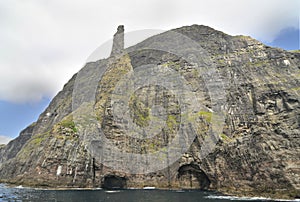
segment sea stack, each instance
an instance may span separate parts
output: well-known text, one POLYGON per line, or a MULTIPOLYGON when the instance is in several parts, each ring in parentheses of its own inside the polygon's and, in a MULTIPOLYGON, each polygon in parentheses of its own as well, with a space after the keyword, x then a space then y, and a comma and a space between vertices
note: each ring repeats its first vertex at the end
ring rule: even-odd
POLYGON ((113 43, 111 54, 111 56, 113 56, 118 55, 122 53, 124 49, 124 25, 119 25, 117 29, 117 32, 114 34, 113 43))

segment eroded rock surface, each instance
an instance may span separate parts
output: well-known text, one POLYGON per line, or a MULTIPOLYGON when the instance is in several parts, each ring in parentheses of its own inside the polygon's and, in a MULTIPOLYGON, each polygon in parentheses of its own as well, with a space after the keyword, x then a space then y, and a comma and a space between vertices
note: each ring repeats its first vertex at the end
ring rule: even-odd
MULTIPOLYGON (((73 91, 77 74, 68 82, 37 121, 22 132, 19 137, 0 150, 0 171, 1 181, 36 186, 61 187, 96 187, 117 188, 153 186, 159 188, 185 188, 214 189, 240 195, 253 195, 290 198, 300 197, 300 179, 300 53, 269 47, 249 37, 228 35, 205 26, 194 25, 176 29, 149 38, 134 47, 120 51, 125 41, 119 40, 112 52, 114 57, 86 64, 86 75, 76 85, 79 103, 74 103, 73 91), (187 151, 168 167, 148 174, 140 174, 115 170, 101 162, 101 155, 108 157, 117 164, 122 164, 125 160, 114 158, 114 153, 97 154, 91 149, 103 135, 113 143, 115 147, 127 153, 150 154, 168 145, 178 132, 183 116, 181 106, 200 102, 200 108, 192 115, 193 128, 186 133, 195 133, 195 138, 187 151), (114 109, 115 90, 125 76, 138 71, 140 66, 151 64, 180 74, 195 97, 186 96, 186 103, 181 103, 170 89, 155 85, 146 85, 133 92, 129 98, 129 116, 133 124, 146 135, 157 134, 151 138, 137 138, 129 135, 122 117, 117 116, 123 113, 122 109, 114 109), (200 47, 202 71, 210 71, 213 67, 220 80, 207 84, 207 72, 200 72, 196 64, 192 64, 188 59, 167 51, 150 49, 156 44, 167 44, 171 32, 175 32, 191 39, 200 47), (205 137, 210 134, 210 126, 215 122, 213 109, 217 107, 223 110, 224 117, 214 150, 208 155, 201 158, 201 150, 205 145, 205 137), (84 84, 98 78, 92 71, 107 69, 99 81, 95 96, 91 99, 85 94, 89 90, 84 84), (91 122, 90 117, 81 117, 81 122, 74 121, 74 113, 87 111, 90 105, 94 111, 96 122, 91 122), (224 100, 213 95, 219 93, 218 88, 221 82, 224 93, 224 100), (157 119, 164 120, 165 124, 161 125, 157 128, 151 127, 157 119), (92 129, 97 126, 101 128, 101 134, 92 129), (91 125, 88 129, 84 129, 84 123, 91 125)), ((116 36, 124 34, 121 26, 116 36)), ((173 38, 173 44, 176 48, 177 39, 173 38)), ((133 160, 132 164, 139 164, 138 160, 133 160)), ((180 46, 181 51, 188 47, 180 46)))

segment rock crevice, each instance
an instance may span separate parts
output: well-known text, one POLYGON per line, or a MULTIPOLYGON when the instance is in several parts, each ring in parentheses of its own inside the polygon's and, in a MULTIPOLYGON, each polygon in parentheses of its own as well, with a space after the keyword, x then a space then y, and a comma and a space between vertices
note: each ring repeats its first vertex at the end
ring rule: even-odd
MULTIPOLYGON (((111 55, 109 59, 86 64, 87 75, 75 83, 77 74, 70 80, 52 101, 36 122, 21 132, 19 137, 0 149, 0 181, 35 186, 62 187, 85 187, 124 188, 133 187, 142 188, 147 186, 161 188, 187 188, 220 190, 227 193, 283 198, 294 198, 300 195, 300 74, 300 54, 266 46, 253 38, 242 36, 231 36, 205 26, 194 25, 171 30, 193 40, 202 50, 203 71, 214 67, 224 87, 225 101, 212 102, 211 93, 217 93, 216 85, 208 86, 203 73, 198 71, 196 65, 189 62, 185 58, 160 50, 148 49, 155 43, 162 45, 167 42, 170 31, 149 38, 134 47, 143 49, 138 51, 124 49, 124 27, 120 25, 114 37, 111 55), (113 151, 99 154, 106 145, 101 144, 101 137, 106 137, 117 148, 127 153, 140 154, 150 154, 165 147, 175 138, 184 117, 178 97, 170 89, 156 85, 146 85, 136 90, 128 98, 128 115, 138 130, 144 131, 144 135, 158 134, 149 138, 137 138, 126 132, 128 124, 124 121, 122 109, 114 109, 117 103, 111 102, 117 95, 115 90, 125 76, 138 71, 138 67, 152 63, 162 69, 177 72, 184 80, 195 96, 186 98, 188 103, 200 103, 201 108, 188 118, 193 124, 188 133, 195 133, 195 138, 188 150, 173 163, 164 169, 146 174, 138 174, 116 170, 102 163, 101 158, 106 157, 120 166, 124 165, 124 160, 115 158, 113 151), (203 158, 199 157, 206 136, 210 135, 210 128, 215 118, 213 109, 217 103, 224 112, 224 123, 215 148, 211 153, 203 158), (96 75, 91 71, 97 69, 101 71, 107 68, 96 89, 95 104, 87 94, 88 88, 78 88, 86 83, 96 80, 96 75), (81 116, 79 125, 74 118, 75 113, 87 112, 91 105, 94 112, 92 122, 90 116, 81 116), (74 88, 80 89, 77 93, 78 103, 72 100, 74 88), (158 120, 165 120, 157 127, 150 127, 158 120), (90 127, 83 130, 83 123, 88 123, 90 127), (92 129, 96 126, 101 128, 101 133, 92 129), (215 92, 209 92, 213 88, 215 92)), ((132 165, 140 165, 138 160, 132 160, 132 165)), ((175 45, 177 39, 172 39, 175 45)), ((155 73, 149 71, 149 76, 155 73)), ((182 45, 181 49, 188 48, 182 45)))

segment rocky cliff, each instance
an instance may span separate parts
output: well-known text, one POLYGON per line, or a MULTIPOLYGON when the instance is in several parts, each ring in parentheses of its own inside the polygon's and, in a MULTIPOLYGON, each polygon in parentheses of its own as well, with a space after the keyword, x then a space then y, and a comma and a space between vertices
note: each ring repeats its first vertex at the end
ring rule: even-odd
POLYGON ((179 28, 151 37, 132 47, 124 49, 124 29, 121 25, 116 34, 112 53, 109 58, 89 63, 65 85, 36 122, 21 132, 20 136, 0 150, 0 174, 2 182, 14 183, 35 186, 60 187, 94 187, 117 188, 153 186, 159 188, 188 188, 220 190, 230 194, 268 196, 280 198, 294 198, 300 195, 300 53, 269 47, 249 37, 243 36, 231 36, 205 26, 194 25, 179 28))

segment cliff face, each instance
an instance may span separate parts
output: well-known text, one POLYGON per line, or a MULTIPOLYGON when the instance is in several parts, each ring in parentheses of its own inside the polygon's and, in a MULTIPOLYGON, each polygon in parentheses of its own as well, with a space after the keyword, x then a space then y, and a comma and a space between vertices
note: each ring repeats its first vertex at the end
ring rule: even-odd
POLYGON ((123 28, 118 29, 116 36, 119 44, 115 45, 110 58, 89 63, 69 81, 40 116, 37 122, 21 132, 20 136, 1 149, 0 166, 1 181, 37 186, 64 187, 135 187, 154 186, 158 188, 190 188, 215 189, 230 193, 294 198, 300 195, 300 104, 300 53, 286 51, 266 46, 247 36, 230 36, 205 26, 193 25, 172 30, 150 38, 130 48, 123 50, 123 28), (113 150, 105 143, 103 136, 119 150, 113 150), (127 156, 117 155, 116 151, 134 155, 127 156), (180 156, 174 157, 171 151, 180 151, 180 156), (155 153, 156 150, 164 151, 165 156, 155 153), (121 102, 126 100, 127 107, 122 107, 121 102), (133 80, 135 88, 129 88, 133 80), (191 54, 196 55, 196 59, 192 59, 191 54), (97 84, 94 88, 90 88, 91 84, 97 84))

